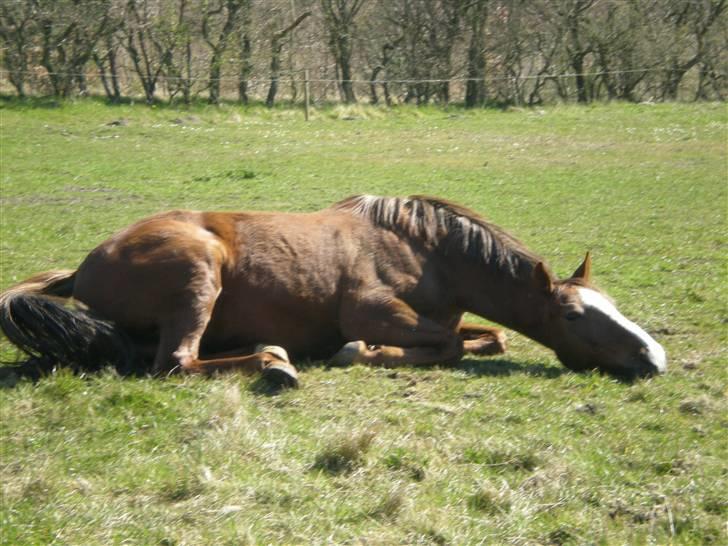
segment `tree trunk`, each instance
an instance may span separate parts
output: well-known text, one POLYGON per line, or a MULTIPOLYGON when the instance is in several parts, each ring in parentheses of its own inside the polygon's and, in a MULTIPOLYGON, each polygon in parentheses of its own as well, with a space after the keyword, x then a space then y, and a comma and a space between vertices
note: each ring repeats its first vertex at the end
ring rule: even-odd
POLYGON ((220 99, 221 67, 221 53, 217 49, 213 54, 210 64, 209 71, 209 91, 208 102, 211 104, 218 104, 220 99))
POLYGON ((373 69, 370 78, 370 103, 374 105, 379 103, 376 87, 378 74, 382 71, 383 67, 380 65, 373 69))
POLYGON ((572 59, 572 67, 575 73, 575 79, 577 91, 577 101, 580 103, 587 103, 589 99, 588 98, 587 88, 584 73, 584 60, 585 54, 580 53, 573 56, 572 59))
POLYGON ((479 0, 473 5, 474 12, 470 14, 471 26, 471 34, 467 52, 467 76, 465 100, 466 107, 471 108, 484 105, 486 100, 485 71, 486 67, 485 50, 485 25, 487 14, 485 0, 479 0))
POLYGON ((106 41, 107 51, 105 56, 101 57, 94 52, 93 59, 99 71, 100 78, 108 100, 113 103, 118 103, 121 99, 121 92, 118 79, 116 57, 116 53, 109 37, 106 41), (109 73, 106 72, 106 61, 108 61, 109 69, 109 73))
POLYGON ((240 0, 225 0, 227 1, 218 8, 206 12, 203 17, 202 30, 203 37, 206 42, 212 51, 208 72, 209 73, 208 86, 209 91, 208 100, 209 104, 218 104, 220 99, 221 77, 221 72, 223 57, 227 47, 229 38, 235 29, 238 21, 238 16, 243 5, 240 0), (224 21, 222 27, 219 32, 216 42, 212 41, 210 34, 210 17, 224 12, 224 21))
POLYGON ((248 84, 249 78, 252 71, 251 52, 251 42, 247 32, 242 35, 240 47, 240 69, 238 81, 238 98, 240 102, 246 105, 249 103, 248 84))
POLYGON ((352 58, 352 39, 355 29, 354 21, 366 0, 320 0, 321 7, 325 18, 329 40, 329 47, 336 63, 337 69, 340 74, 339 85, 342 101, 348 104, 355 103, 356 99, 353 83, 352 58))
POLYGON ((282 50, 282 46, 278 40, 274 39, 271 45, 271 62, 270 69, 271 71, 269 88, 266 100, 266 105, 269 109, 274 106, 276 94, 277 94, 280 69, 280 58, 282 50))
POLYGON ((24 77, 22 74, 18 75, 11 72, 9 75, 10 82, 15 87, 18 97, 22 99, 26 96, 24 88, 24 77))
POLYGON ((344 34, 338 37, 339 43, 337 48, 339 52, 339 56, 337 60, 341 70, 341 86, 343 95, 343 99, 346 104, 352 104, 357 102, 352 81, 351 52, 349 39, 348 35, 344 34))
POLYGON ((114 102, 120 102, 121 98, 121 91, 119 83, 117 64, 116 57, 116 51, 110 48, 108 55, 110 76, 112 87, 112 91, 113 95, 112 100, 114 102))
POLYGON ((275 97, 277 93, 281 64, 281 57, 283 46, 283 39, 306 19, 311 15, 311 12, 304 12, 287 27, 274 33, 271 39, 271 63, 270 67, 271 71, 269 91, 266 100, 266 106, 270 108, 274 105, 275 97))
POLYGON ((87 81, 86 76, 83 72, 83 67, 79 67, 80 72, 76 76, 76 81, 78 88, 79 94, 82 96, 86 96, 88 93, 87 81))

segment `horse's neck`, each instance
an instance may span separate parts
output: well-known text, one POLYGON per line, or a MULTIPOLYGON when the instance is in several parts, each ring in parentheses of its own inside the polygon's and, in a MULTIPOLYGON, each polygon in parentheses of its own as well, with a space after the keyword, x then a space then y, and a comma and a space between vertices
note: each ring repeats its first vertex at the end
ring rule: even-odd
POLYGON ((480 266, 479 270, 466 276, 476 280, 470 284, 469 294, 463 296, 465 310, 518 332, 546 346, 550 346, 547 324, 546 299, 535 287, 530 274, 521 278, 486 270, 480 266))

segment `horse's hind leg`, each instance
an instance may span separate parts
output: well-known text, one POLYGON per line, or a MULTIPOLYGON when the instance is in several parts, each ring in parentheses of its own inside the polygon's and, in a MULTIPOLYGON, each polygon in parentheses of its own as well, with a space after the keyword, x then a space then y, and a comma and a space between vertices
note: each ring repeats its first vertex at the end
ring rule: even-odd
POLYGON ((160 338, 154 364, 154 373, 167 373, 180 372, 209 375, 230 370, 238 370, 250 374, 261 373, 267 380, 279 385, 294 387, 298 385, 297 370, 289 363, 286 351, 278 347, 265 347, 257 348, 254 354, 244 355, 228 353, 224 356, 201 359, 199 355, 200 342, 211 316, 215 301, 220 291, 215 282, 196 283, 196 293, 188 298, 183 298, 183 302, 163 320, 160 329, 160 338))
POLYGON ((506 351, 506 335, 502 330, 497 328, 469 323, 461 323, 458 327, 458 333, 464 341, 464 352, 477 355, 490 355, 501 354, 506 351))

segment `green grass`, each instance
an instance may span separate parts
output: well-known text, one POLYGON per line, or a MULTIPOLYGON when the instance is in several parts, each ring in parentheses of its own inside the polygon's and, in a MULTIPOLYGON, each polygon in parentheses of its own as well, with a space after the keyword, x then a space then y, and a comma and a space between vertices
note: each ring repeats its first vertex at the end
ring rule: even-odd
MULTIPOLYGON (((60 103, 1 101, 0 286, 4 288, 38 271, 75 266, 103 238, 141 216, 168 208, 314 210, 353 193, 438 195, 470 206, 518 236, 566 277, 578 265, 586 250, 592 250, 596 282, 667 348, 670 368, 668 375, 627 385, 596 374, 576 375, 561 367, 550 352, 513 333, 507 358, 468 360, 457 366, 417 369, 331 368, 316 362, 302 370, 302 389, 267 395, 254 380, 233 374, 210 380, 190 377, 122 379, 109 372, 82 378, 65 372, 0 390, 0 543, 5 544, 490 544, 717 544, 726 542, 728 334, 726 215, 728 114, 723 104, 561 106, 539 110, 479 111, 401 108, 389 110, 338 107, 319 111, 305 124, 302 113, 291 109, 113 106, 91 101, 60 103)), ((1 357, 12 360, 15 351, 3 344, 1 357)))

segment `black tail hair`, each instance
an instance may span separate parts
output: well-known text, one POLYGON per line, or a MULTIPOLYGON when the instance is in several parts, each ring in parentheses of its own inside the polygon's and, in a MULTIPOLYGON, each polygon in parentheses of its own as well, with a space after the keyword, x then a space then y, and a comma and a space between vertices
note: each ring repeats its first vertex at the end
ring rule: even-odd
POLYGON ((131 372, 135 363, 135 353, 133 345, 127 336, 114 323, 94 317, 89 311, 78 306, 70 307, 60 298, 68 298, 72 294, 75 271, 52 271, 35 276, 0 294, 0 329, 10 342, 31 358, 70 367, 76 371, 94 371, 110 365, 122 372, 131 372))

